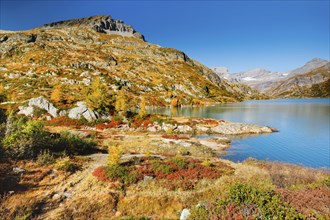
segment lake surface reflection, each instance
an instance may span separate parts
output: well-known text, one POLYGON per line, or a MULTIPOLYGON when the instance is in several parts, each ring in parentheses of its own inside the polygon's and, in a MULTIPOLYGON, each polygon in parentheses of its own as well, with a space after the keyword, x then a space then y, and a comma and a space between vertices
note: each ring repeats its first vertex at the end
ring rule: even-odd
POLYGON ((240 103, 235 103, 221 104, 213 106, 199 107, 188 107, 176 109, 164 108, 153 110, 150 112, 165 114, 175 116, 188 116, 221 119, 237 122, 242 122, 270 126, 279 130, 279 132, 266 135, 249 136, 241 137, 233 137, 232 147, 227 150, 227 154, 224 158, 234 161, 242 161, 250 157, 265 160, 273 160, 298 164, 318 168, 330 168, 330 145, 329 141, 330 125, 330 99, 279 99, 277 100, 247 101, 240 103))

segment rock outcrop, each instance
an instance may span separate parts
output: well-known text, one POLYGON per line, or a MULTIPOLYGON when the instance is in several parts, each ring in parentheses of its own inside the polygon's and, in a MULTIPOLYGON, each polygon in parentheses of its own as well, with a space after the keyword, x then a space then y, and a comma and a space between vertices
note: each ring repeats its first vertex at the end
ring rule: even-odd
POLYGON ((97 119, 100 117, 98 113, 88 108, 86 104, 84 102, 80 101, 81 102, 77 102, 77 107, 70 109, 68 113, 68 117, 73 119, 77 119, 84 118, 88 121, 92 121, 97 119))
POLYGON ((42 109, 43 109, 52 116, 55 117, 59 116, 58 115, 58 109, 54 107, 54 105, 46 99, 43 97, 41 96, 37 98, 33 98, 29 100, 28 106, 19 106, 19 110, 18 114, 22 114, 28 116, 33 116, 33 113, 36 107, 42 109))
POLYGON ((118 34, 124 36, 132 36, 142 40, 145 41, 144 36, 140 33, 136 31, 133 27, 124 23, 123 21, 114 19, 110 16, 91 16, 91 17, 75 19, 61 21, 48 24, 46 24, 42 27, 47 28, 58 28, 78 26, 81 28, 85 28, 93 30, 100 33, 113 34, 118 34))

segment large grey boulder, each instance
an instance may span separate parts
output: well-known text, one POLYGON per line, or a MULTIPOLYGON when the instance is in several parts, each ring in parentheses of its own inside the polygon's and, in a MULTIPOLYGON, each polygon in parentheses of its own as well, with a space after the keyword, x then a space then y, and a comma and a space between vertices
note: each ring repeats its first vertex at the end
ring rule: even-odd
POLYGON ((32 116, 31 117, 33 116, 34 108, 35 107, 29 106, 19 106, 18 109, 19 107, 19 112, 17 114, 28 116, 32 116))
POLYGON ((54 105, 46 99, 43 97, 41 96, 37 98, 31 98, 29 101, 28 106, 18 106, 19 110, 18 114, 20 114, 28 116, 33 116, 33 113, 36 107, 43 109, 52 116, 55 117, 59 116, 58 115, 58 109, 54 107, 54 105))
POLYGON ((45 110, 51 115, 54 117, 57 117, 58 115, 57 113, 58 109, 54 107, 54 105, 46 99, 43 97, 41 96, 37 98, 33 98, 29 100, 29 106, 35 106, 45 110))
POLYGON ((84 102, 80 101, 81 102, 77 102, 77 107, 74 108, 69 110, 68 117, 74 119, 79 119, 83 117, 84 118, 88 121, 92 121, 97 119, 100 117, 98 113, 88 108, 86 104, 84 102))

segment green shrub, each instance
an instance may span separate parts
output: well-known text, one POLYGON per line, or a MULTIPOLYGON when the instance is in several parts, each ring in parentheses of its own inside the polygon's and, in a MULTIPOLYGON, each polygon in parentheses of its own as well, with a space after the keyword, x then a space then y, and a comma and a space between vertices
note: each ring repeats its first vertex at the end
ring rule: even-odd
POLYGON ((12 117, 14 116, 8 118, 7 126, 6 128, 8 132, 1 142, 3 149, 4 153, 9 157, 19 159, 29 159, 36 158, 42 151, 48 150, 51 152, 65 152, 70 155, 83 154, 91 152, 96 144, 93 138, 83 139, 74 134, 67 132, 63 132, 59 135, 57 134, 53 134, 45 130, 42 122, 38 121, 30 121, 25 117, 12 117))
POLYGON ((176 165, 179 169, 183 169, 186 168, 188 163, 187 162, 184 158, 180 157, 174 157, 170 159, 170 163, 171 162, 176 165))
POLYGON ((56 160, 56 164, 54 165, 54 169, 63 171, 73 173, 79 169, 79 166, 75 165, 69 157, 64 157, 66 158, 61 158, 56 160))
POLYGON ((63 131, 65 132, 61 132, 60 136, 57 140, 56 142, 55 151, 65 151, 70 155, 85 154, 90 153, 95 146, 96 146, 96 142, 91 138, 83 139, 78 136, 67 131, 63 131))
POLYGON ((190 153, 185 147, 181 146, 178 148, 178 153, 183 156, 191 155, 190 154, 190 153))
POLYGON ((251 204, 255 205, 259 208, 261 212, 260 214, 266 219, 271 219, 275 217, 279 219, 302 219, 302 217, 297 211, 292 208, 287 204, 281 201, 280 197, 272 190, 263 190, 247 184, 240 183, 236 183, 231 186, 229 192, 229 198, 218 203, 220 206, 224 204, 233 203, 241 207, 251 204))
POLYGON ((34 106, 33 115, 33 116, 40 117, 48 112, 44 109, 34 106))
POLYGON ((190 220, 206 220, 210 219, 209 216, 209 211, 203 206, 199 206, 201 207, 197 207, 193 209, 192 209, 190 214, 189 217, 190 220))
POLYGON ((38 153, 37 160, 36 162, 40 165, 50 165, 54 163, 55 163, 55 158, 53 154, 48 150, 46 150, 42 151, 39 155, 38 153))
POLYGON ((124 183, 129 184, 136 182, 137 178, 137 175, 138 174, 129 172, 125 167, 117 165, 113 165, 115 166, 108 166, 106 169, 107 177, 114 180, 122 180, 124 183))
POLYGON ((260 219, 304 219, 304 216, 300 214, 286 203, 282 201, 278 195, 274 191, 270 190, 261 189, 251 185, 237 182, 230 186, 228 196, 214 203, 209 203, 204 206, 198 206, 192 209, 189 219, 260 219))
POLYGON ((159 161, 153 161, 152 165, 150 166, 152 166, 152 170, 155 172, 160 172, 164 174, 169 174, 173 172, 174 171, 172 167, 170 165, 162 163, 159 161))
POLYGON ((209 160, 207 159, 205 160, 200 164, 204 166, 209 167, 213 166, 212 162, 209 160))
POLYGON ((11 123, 11 127, 8 135, 3 138, 2 143, 5 151, 10 157, 21 158, 33 158, 37 156, 37 154, 43 150, 51 148, 53 145, 53 138, 51 133, 47 132, 43 129, 43 125, 41 122, 27 121, 21 118, 19 118, 11 123))

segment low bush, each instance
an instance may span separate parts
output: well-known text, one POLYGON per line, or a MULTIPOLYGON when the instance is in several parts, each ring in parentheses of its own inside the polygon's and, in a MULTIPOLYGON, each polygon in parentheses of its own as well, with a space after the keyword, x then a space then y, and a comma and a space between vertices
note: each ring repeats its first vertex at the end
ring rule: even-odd
POLYGON ((189 219, 201 219, 201 217, 208 219, 303 219, 303 215, 299 214, 296 210, 281 200, 279 195, 278 195, 272 190, 268 190, 260 189, 251 185, 243 183, 234 183, 229 189, 228 196, 212 204, 209 204, 205 207, 197 207, 193 209, 189 219))
POLYGON ((58 116, 60 117, 53 118, 50 120, 45 122, 44 121, 45 125, 54 126, 74 127, 79 128, 83 125, 85 125, 87 122, 83 120, 72 119, 66 116, 58 116))
POLYGON ((38 153, 37 160, 36 162, 40 165, 44 166, 46 165, 50 165, 54 163, 55 163, 55 158, 53 154, 48 150, 46 150, 42 151, 39 155, 38 153))
POLYGON ((80 167, 73 162, 69 157, 64 157, 66 158, 61 158, 57 159, 55 165, 54 164, 54 169, 72 173, 76 172, 80 167))
POLYGON ((131 172, 126 168, 122 166, 108 166, 106 169, 107 177, 113 180, 117 180, 122 181, 126 184, 131 184, 136 182, 137 180, 137 174, 133 172, 131 172))
POLYGON ((28 120, 24 117, 9 117, 6 127, 7 133, 1 142, 4 152, 8 157, 18 159, 35 159, 40 153, 40 162, 42 157, 49 157, 46 152, 50 154, 53 152, 65 152, 70 155, 73 155, 90 153, 97 143, 91 138, 87 139, 83 139, 74 134, 67 132, 62 132, 60 135, 51 133, 45 130, 42 122, 28 120))
POLYGON ((38 107, 34 106, 33 115, 34 116, 38 118, 41 117, 41 116, 46 114, 48 112, 46 110, 38 107))
POLYGON ((22 119, 18 119, 17 123, 13 122, 12 123, 10 131, 8 135, 3 138, 2 143, 5 151, 10 157, 21 158, 35 158, 40 151, 51 148, 53 145, 53 136, 51 133, 47 132, 43 129, 43 125, 41 122, 25 121, 22 119))
POLYGON ((157 160, 152 162, 151 169, 156 173, 165 174, 169 174, 173 172, 174 170, 169 164, 163 163, 157 160))
POLYGON ((171 157, 170 162, 176 165, 178 169, 182 169, 186 168, 188 164, 186 160, 184 159, 186 158, 178 157, 177 156, 172 158, 171 157))
POLYGON ((96 142, 93 138, 89 138, 83 139, 76 135, 66 131, 60 133, 60 137, 56 140, 55 149, 53 150, 58 151, 64 151, 70 155, 78 155, 91 153, 95 146, 96 146, 96 142))
POLYGON ((107 173, 105 167, 99 167, 95 169, 92 173, 93 177, 94 176, 99 180, 105 182, 111 182, 111 180, 107 175, 107 173))

